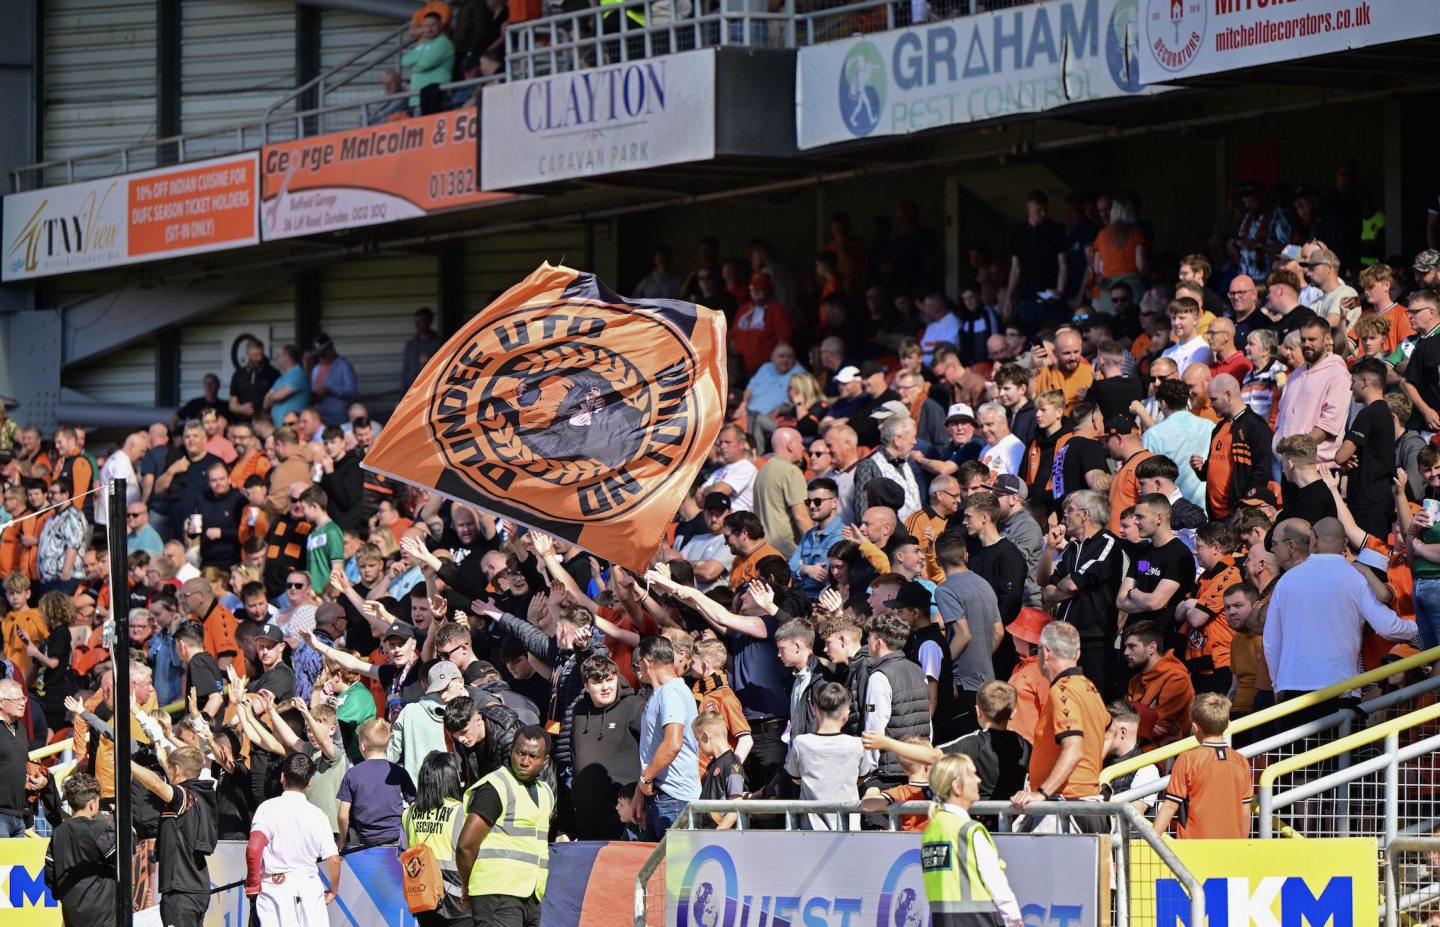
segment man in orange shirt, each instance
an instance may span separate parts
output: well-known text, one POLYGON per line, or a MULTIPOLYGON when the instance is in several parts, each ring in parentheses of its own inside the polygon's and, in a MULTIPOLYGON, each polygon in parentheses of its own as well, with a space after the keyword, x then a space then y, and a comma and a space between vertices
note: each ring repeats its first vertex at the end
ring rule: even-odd
POLYGON ((1055 336, 1055 362, 1053 366, 1045 367, 1035 374, 1030 394, 1036 395, 1049 390, 1061 390, 1066 398, 1066 415, 1070 414, 1080 400, 1084 398, 1094 379, 1093 368, 1082 356, 1083 340, 1080 334, 1072 328, 1061 328, 1055 336))
POLYGON ((0 531, 0 578, 13 573, 21 573, 33 582, 38 582, 38 539, 46 517, 32 517, 26 485, 30 481, 26 480, 21 483, 7 485, 4 490, 4 506, 11 519, 0 531))
POLYGON ((1038 649, 1041 632, 1053 620, 1049 614, 1036 607, 1022 607, 1016 619, 1005 627, 1012 638, 1016 652, 1020 659, 1010 676, 1009 683, 1016 692, 1016 705, 1008 728, 1033 744, 1040 715, 1049 699, 1050 685, 1039 666, 1038 649))
POLYGON ((238 676, 246 676, 244 657, 236 639, 238 622, 232 613, 216 599, 209 583, 202 578, 197 577, 184 583, 180 591, 180 604, 193 620, 200 622, 205 630, 204 641, 205 649, 223 669, 228 665, 233 665, 238 676))
POLYGON ((1099 794, 1099 773, 1103 764, 1104 737, 1108 716, 1103 700, 1093 684, 1078 667, 1081 647, 1079 633, 1070 623, 1055 621, 1045 626, 1040 635, 1039 664, 1050 685, 1049 699, 1041 712, 1035 733, 1029 769, 1029 787, 1011 797, 1012 807, 1019 812, 1036 801, 1085 798, 1099 794))
POLYGON ((779 552, 765 540, 764 529, 758 517, 749 511, 735 511, 726 516, 723 523, 722 533, 727 545, 736 557, 731 566, 729 582, 731 590, 739 590, 743 584, 758 577, 757 564, 767 556, 780 556, 779 552))
POLYGON ((1216 693, 1204 693, 1196 698, 1190 712, 1193 730, 1201 746, 1183 754, 1177 759, 1155 820, 1156 832, 1165 833, 1172 819, 1177 821, 1177 836, 1181 839, 1244 839, 1249 836, 1250 806, 1253 795, 1252 773, 1248 760, 1225 741, 1224 735, 1228 727, 1231 705, 1228 699, 1216 693))
POLYGON ((250 476, 266 477, 270 470, 271 464, 258 441, 252 425, 247 422, 241 422, 230 427, 230 439, 238 456, 230 469, 230 484, 236 489, 244 490, 250 476))
POLYGON ((1120 535, 1120 514, 1137 503, 1141 494, 1136 469, 1141 462, 1155 455, 1143 447, 1134 417, 1127 413, 1119 413, 1107 419, 1104 440, 1105 449, 1110 457, 1120 462, 1120 467, 1112 477, 1108 493, 1111 514, 1108 528, 1113 534, 1120 535))
POLYGON ((1185 716, 1194 698, 1194 688, 1184 664, 1171 653, 1162 651, 1164 634, 1159 625, 1147 620, 1126 629, 1123 642, 1123 655, 1127 665, 1134 673, 1127 687, 1127 697, 1141 713, 1140 740, 1146 747, 1158 747, 1180 739, 1185 733, 1185 716))
POLYGON ((1186 635, 1185 662, 1197 691, 1226 694, 1231 690, 1232 672, 1231 649, 1234 633, 1225 616, 1225 591, 1244 579, 1230 555, 1236 544, 1233 532, 1227 522, 1209 522, 1196 529, 1195 550, 1196 561, 1202 572, 1195 597, 1184 601, 1177 607, 1176 614, 1181 633, 1186 635))

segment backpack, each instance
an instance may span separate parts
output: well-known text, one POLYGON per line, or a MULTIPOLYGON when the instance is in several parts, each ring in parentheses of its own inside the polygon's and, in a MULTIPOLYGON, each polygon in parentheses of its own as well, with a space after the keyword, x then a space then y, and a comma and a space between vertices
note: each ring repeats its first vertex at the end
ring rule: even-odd
MULTIPOLYGON (((411 915, 436 911, 446 892, 444 877, 433 852, 429 846, 421 844, 408 848, 400 853, 403 893, 411 915)), ((401 825, 408 826, 408 820, 401 825)), ((407 808, 406 817, 411 813, 407 808)))

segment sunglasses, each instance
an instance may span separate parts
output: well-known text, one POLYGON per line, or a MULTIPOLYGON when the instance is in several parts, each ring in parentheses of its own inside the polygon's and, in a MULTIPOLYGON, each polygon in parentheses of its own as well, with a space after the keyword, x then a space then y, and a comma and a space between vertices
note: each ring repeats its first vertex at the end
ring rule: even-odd
POLYGON ((805 501, 806 505, 811 506, 817 506, 837 497, 822 497, 820 498, 807 498, 805 501))
POLYGON ((304 582, 298 583, 287 583, 287 588, 296 589, 302 589, 307 587, 308 583, 304 582))

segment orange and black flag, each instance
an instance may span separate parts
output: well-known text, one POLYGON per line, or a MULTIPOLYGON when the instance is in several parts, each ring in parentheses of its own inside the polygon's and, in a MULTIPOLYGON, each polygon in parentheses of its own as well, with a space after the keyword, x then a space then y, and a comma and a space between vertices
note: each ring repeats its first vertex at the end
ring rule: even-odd
POLYGON ((416 485, 561 538, 622 566, 643 571, 661 543, 662 535, 714 444, 723 420, 727 392, 724 317, 719 312, 677 300, 626 300, 612 293, 595 275, 547 263, 486 307, 442 347, 413 384, 365 458, 364 468, 416 485))

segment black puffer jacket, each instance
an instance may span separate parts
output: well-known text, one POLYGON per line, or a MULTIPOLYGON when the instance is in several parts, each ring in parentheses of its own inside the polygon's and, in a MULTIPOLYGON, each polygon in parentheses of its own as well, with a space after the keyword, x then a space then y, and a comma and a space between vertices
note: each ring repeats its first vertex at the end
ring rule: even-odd
MULTIPOLYGON (((922 670, 901 652, 891 652, 871 663, 870 670, 872 676, 878 672, 890 682, 891 698, 890 716, 884 734, 898 740, 915 735, 930 738, 929 689, 922 670)), ((880 754, 878 775, 885 778, 905 776, 895 755, 887 751, 880 754)))

